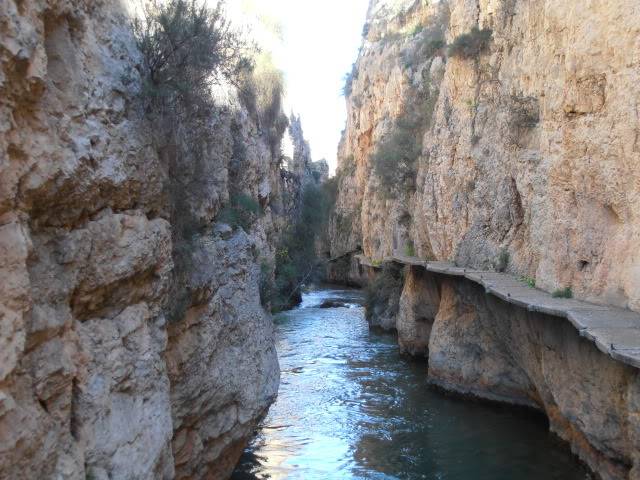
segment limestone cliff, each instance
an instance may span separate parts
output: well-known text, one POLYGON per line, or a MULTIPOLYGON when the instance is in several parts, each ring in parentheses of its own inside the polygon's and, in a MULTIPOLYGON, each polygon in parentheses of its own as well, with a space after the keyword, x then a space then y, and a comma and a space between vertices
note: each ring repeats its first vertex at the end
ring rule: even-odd
POLYGON ((153 122, 138 101, 141 59, 132 34, 130 5, 123 1, 46 0, 0 1, 0 287, 0 477, 10 479, 54 478, 139 479, 180 478, 225 478, 231 471, 249 435, 276 395, 279 375, 270 319, 259 303, 259 259, 272 258, 284 190, 279 156, 250 113, 231 100, 221 104, 202 137, 186 128, 159 149, 153 122), (256 199, 263 213, 248 227, 234 229, 215 220, 236 193, 256 199))
POLYGON ((304 135, 300 116, 292 115, 290 119, 289 132, 293 145, 293 158, 287 159, 288 166, 287 170, 303 179, 303 182, 310 183, 320 184, 328 179, 329 171, 328 163, 324 160, 313 161, 309 144, 304 135))
POLYGON ((632 1, 593 2, 525 0, 371 0, 361 51, 345 86, 349 116, 338 154, 338 199, 330 224, 331 278, 369 284, 368 319, 371 325, 396 330, 401 351, 429 359, 427 382, 452 391, 537 408, 548 416, 551 429, 570 444, 573 451, 603 479, 640 479, 638 396, 640 377, 637 361, 620 362, 613 341, 626 341, 628 352, 637 352, 640 312, 640 119, 637 108, 640 97, 640 6, 632 1), (488 280, 470 281, 468 271, 480 278, 493 275, 520 296, 560 302, 533 286, 551 292, 558 290, 591 303, 562 300, 589 317, 589 328, 530 305, 490 292, 488 280))
POLYGON ((458 265, 499 269, 536 279, 537 285, 549 291, 570 286, 574 295, 587 300, 640 310, 640 204, 639 133, 640 8, 636 1, 590 2, 444 0, 433 2, 406 0, 373 0, 370 7, 362 48, 347 87, 348 121, 339 152, 340 195, 332 226, 332 256, 362 247, 367 257, 378 260, 394 252, 410 251, 423 258, 455 261, 458 265), (419 154, 406 179, 394 172, 376 173, 372 159, 399 120, 418 104, 423 121, 417 133, 419 154), (473 28, 488 31, 490 40, 474 49, 473 28), (383 194, 386 175, 395 183, 393 196, 383 194), (449 46, 466 42, 466 49, 452 50, 449 46))
MULTIPOLYGON (((508 295, 502 298, 486 292, 488 285, 500 283, 515 295, 527 289, 517 280, 500 274, 486 273, 471 275, 473 282, 463 276, 434 273, 423 268, 407 267, 407 277, 401 298, 397 324, 400 349, 411 354, 428 356, 428 382, 448 390, 491 400, 532 407, 546 413, 550 429, 569 444, 572 450, 604 480, 629 479, 640 479, 640 427, 637 404, 640 399, 640 372, 637 361, 632 364, 619 361, 594 344, 584 330, 563 318, 526 307, 517 300, 510 303, 508 295)), ((615 312, 606 312, 588 304, 566 300, 575 304, 568 307, 589 315, 589 328, 596 336, 606 332, 610 342, 618 335, 630 336, 640 325, 637 314, 617 318, 621 326, 615 329, 607 329, 606 325, 615 320, 615 312)))

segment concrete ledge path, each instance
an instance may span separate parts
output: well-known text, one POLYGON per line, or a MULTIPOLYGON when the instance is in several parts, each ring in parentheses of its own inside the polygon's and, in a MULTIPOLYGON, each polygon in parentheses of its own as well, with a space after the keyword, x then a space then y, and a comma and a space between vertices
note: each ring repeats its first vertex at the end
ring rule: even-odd
POLYGON ((633 311, 614 307, 598 305, 574 299, 556 298, 544 291, 529 286, 514 276, 509 274, 463 268, 447 262, 426 261, 418 258, 395 254, 380 261, 373 261, 362 255, 355 255, 361 265, 381 269, 381 264, 390 262, 424 268, 428 271, 444 275, 463 277, 483 286, 486 292, 510 303, 530 311, 542 313, 567 319, 578 331, 581 336, 593 342, 599 350, 616 360, 636 368, 640 368, 640 314, 633 311))

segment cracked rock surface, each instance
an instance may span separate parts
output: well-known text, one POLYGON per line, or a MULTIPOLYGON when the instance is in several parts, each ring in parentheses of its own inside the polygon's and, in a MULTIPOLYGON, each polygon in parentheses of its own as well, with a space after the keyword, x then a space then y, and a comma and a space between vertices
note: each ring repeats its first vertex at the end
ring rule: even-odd
POLYGON ((211 126, 204 160, 181 156, 179 175, 170 174, 170 162, 154 147, 153 128, 137 104, 140 58, 130 29, 131 5, 124 1, 88 0, 4 0, 0 10, 0 479, 101 479, 223 478, 229 475, 249 435, 276 395, 279 377, 271 320, 260 305, 258 286, 260 257, 271 257, 278 219, 270 205, 283 201, 279 163, 251 119, 243 109, 221 109, 217 122, 211 126), (248 232, 214 224, 217 213, 230 196, 232 182, 260 201, 266 212, 248 232), (234 139, 247 145, 245 163, 230 168, 234 139), (198 228, 188 235, 178 232, 183 218, 193 219, 198 228), (175 214, 176 192, 182 192, 180 217, 175 214), (206 178, 206 185, 196 189, 195 179, 206 178))

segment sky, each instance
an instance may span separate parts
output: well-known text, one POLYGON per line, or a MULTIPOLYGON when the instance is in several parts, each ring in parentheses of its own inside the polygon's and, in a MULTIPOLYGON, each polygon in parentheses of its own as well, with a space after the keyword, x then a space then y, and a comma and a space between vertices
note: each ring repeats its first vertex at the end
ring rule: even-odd
POLYGON ((271 31, 272 40, 258 38, 261 43, 268 42, 277 66, 284 71, 286 80, 286 110, 300 115, 305 136, 310 143, 313 160, 326 159, 329 163, 331 171, 335 171, 337 148, 346 120, 346 104, 341 92, 345 75, 355 60, 361 43, 361 35, 369 0, 231 0, 228 4, 239 1, 244 13, 259 18, 261 24, 271 31))

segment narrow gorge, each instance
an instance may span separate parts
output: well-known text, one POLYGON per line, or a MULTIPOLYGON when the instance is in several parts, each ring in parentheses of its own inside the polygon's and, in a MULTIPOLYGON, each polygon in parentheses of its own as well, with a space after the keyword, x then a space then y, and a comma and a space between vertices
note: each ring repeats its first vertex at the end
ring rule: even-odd
MULTIPOLYGON (((357 59, 345 79, 346 123, 337 151, 337 162, 312 159, 307 118, 296 113, 294 82, 301 78, 280 69, 292 59, 271 47, 288 43, 276 21, 261 13, 250 29, 234 9, 261 2, 86 0, 0 0, 0 479, 117 479, 410 478, 568 478, 569 473, 605 480, 640 480, 640 4, 635 0, 592 1, 508 0, 368 0, 365 24, 349 20, 362 36, 357 59), (474 442, 489 442, 522 459, 500 471, 500 462, 461 456, 453 436, 476 429, 474 442), (510 408, 534 411, 559 441, 510 408), (530 433, 523 446, 506 444, 518 428, 530 433), (534 453, 546 458, 525 475, 534 453), (494 407, 507 404, 507 422, 494 407)), ((333 86, 305 85, 308 98, 333 86)))

